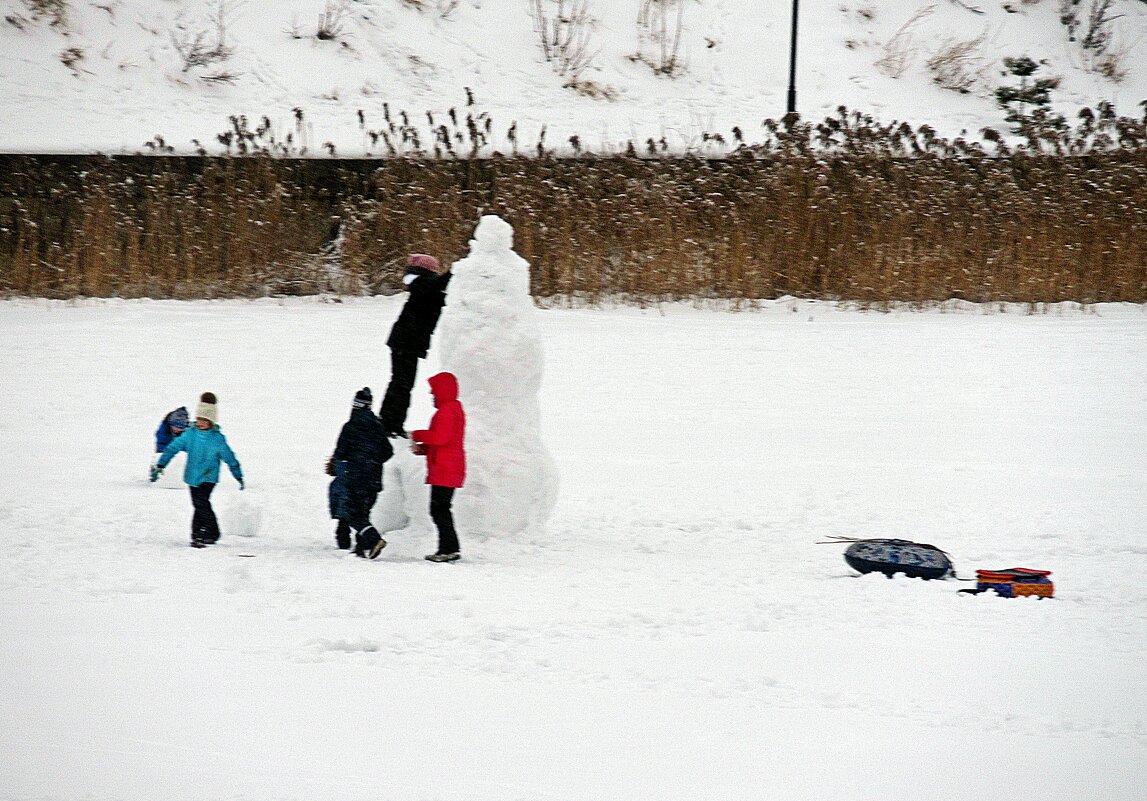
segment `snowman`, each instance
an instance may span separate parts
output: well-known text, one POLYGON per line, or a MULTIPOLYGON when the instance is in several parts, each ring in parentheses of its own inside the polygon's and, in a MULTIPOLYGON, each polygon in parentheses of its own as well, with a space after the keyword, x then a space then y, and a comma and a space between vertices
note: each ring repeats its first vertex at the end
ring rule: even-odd
MULTIPOLYGON (((436 343, 441 367, 458 377, 460 399, 466 412, 467 485, 454 498, 455 518, 462 538, 506 535, 537 529, 546 524, 556 501, 558 486, 557 469, 541 438, 541 415, 538 397, 544 372, 544 351, 529 290, 529 264, 513 251, 513 227, 496 215, 482 216, 471 241, 469 255, 452 266, 453 276, 436 343)), ((430 528, 424 460, 400 447, 387 465, 383 492, 373 518, 376 528, 383 531, 406 527, 430 528)))

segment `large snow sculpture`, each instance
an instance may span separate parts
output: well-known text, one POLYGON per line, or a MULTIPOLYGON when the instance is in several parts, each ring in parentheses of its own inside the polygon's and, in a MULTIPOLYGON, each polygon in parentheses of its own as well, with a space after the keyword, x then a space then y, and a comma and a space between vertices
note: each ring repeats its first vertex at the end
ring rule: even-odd
POLYGON ((440 325, 441 367, 457 376, 467 419, 466 443, 468 467, 467 486, 455 496, 456 517, 462 532, 494 534, 518 532, 544 524, 553 510, 557 495, 558 479, 556 467, 541 438, 539 395, 544 371, 544 353, 529 287, 529 264, 513 251, 513 228, 497 215, 482 216, 470 245, 470 255, 454 265, 448 303, 440 325))
MULTIPOLYGON (((453 265, 446 306, 433 344, 442 369, 456 374, 466 419, 467 484, 454 497, 454 513, 464 551, 467 536, 510 534, 542 526, 553 510, 558 490, 557 468, 541 440, 539 394, 544 370, 544 354, 529 288, 529 264, 512 250, 513 228, 496 215, 482 216, 470 245, 470 254, 453 265)), ((423 528, 429 525, 424 460, 409 453, 403 440, 386 467, 385 488, 373 515, 375 526, 383 532, 406 526, 423 528)), ((424 376, 436 371, 423 369, 415 391, 426 392, 424 376)))

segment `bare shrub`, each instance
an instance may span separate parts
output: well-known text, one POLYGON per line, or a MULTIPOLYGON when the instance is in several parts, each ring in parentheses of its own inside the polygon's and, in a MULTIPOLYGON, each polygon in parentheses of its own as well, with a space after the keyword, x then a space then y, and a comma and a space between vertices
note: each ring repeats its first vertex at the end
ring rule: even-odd
POLYGON ((916 11, 896 32, 882 47, 884 55, 874 63, 878 69, 891 77, 897 78, 901 77, 915 59, 918 49, 913 40, 913 28, 935 11, 936 5, 928 5, 916 11))
POLYGON ((638 51, 631 59, 647 64, 658 75, 675 76, 682 68, 679 51, 684 21, 685 0, 641 0, 637 21, 638 35, 638 51))
POLYGON ((60 61, 76 75, 80 74, 80 69, 77 65, 84 59, 85 55, 83 49, 78 47, 72 47, 64 50, 59 54, 60 61))
POLYGON ((188 72, 193 69, 225 61, 233 55, 234 49, 226 44, 227 28, 233 8, 227 0, 218 0, 207 23, 208 28, 180 21, 171 33, 171 39, 174 47, 182 62, 182 72, 188 72))
POLYGON ((1124 63, 1131 47, 1116 47, 1114 23, 1123 14, 1112 14, 1114 0, 1092 0, 1085 19, 1080 16, 1082 0, 1059 0, 1060 21, 1067 29, 1069 41, 1078 42, 1086 57, 1088 69, 1116 82, 1121 81, 1127 73, 1124 63), (1078 35, 1082 29, 1082 38, 1078 35))
POLYGON ((1082 0, 1058 0, 1059 20, 1067 29, 1069 41, 1076 41, 1076 33, 1080 25, 1079 12, 1079 6, 1082 0))
POLYGON ((48 20, 50 25, 61 28, 67 24, 68 0, 23 0, 33 20, 44 19, 48 20))
POLYGON ((1111 11, 1113 0, 1093 0, 1088 13, 1086 30, 1080 43, 1082 48, 1101 56, 1112 43, 1113 34, 1112 23, 1122 15, 1111 16, 1111 11))
POLYGON ((230 84, 235 82, 241 76, 237 73, 226 71, 218 72, 201 75, 201 80, 207 83, 216 84, 230 84))
POLYGON ((579 94, 596 99, 602 99, 611 101, 616 100, 618 95, 617 90, 610 86, 601 84, 595 80, 578 77, 574 77, 563 84, 563 88, 568 88, 572 89, 579 94))
POLYGON ((591 66, 598 52, 592 49, 591 39, 596 20, 590 15, 588 0, 530 0, 530 10, 545 60, 553 65, 559 75, 568 76, 575 81, 591 66))
POLYGON ((317 39, 325 41, 333 41, 342 36, 348 11, 345 0, 328 0, 322 13, 320 14, 315 35, 317 39))
POLYGON ((966 40, 947 40, 932 57, 927 60, 927 66, 933 77, 933 81, 943 88, 963 93, 969 93, 982 79, 984 68, 983 59, 978 55, 980 47, 986 39, 986 32, 974 38, 966 40))
POLYGON ((206 66, 226 60, 233 54, 232 48, 221 46, 217 43, 209 44, 206 40, 209 34, 204 31, 177 30, 172 33, 172 42, 182 62, 182 72, 188 72, 194 68, 206 66))
POLYGON ((1130 48, 1123 48, 1116 50, 1109 50, 1098 57, 1092 64, 1092 70, 1116 83, 1122 82, 1128 74, 1128 69, 1125 62, 1130 48))
POLYGON ((431 13, 440 18, 445 19, 450 17, 458 7, 459 0, 401 0, 402 4, 421 13, 431 13))

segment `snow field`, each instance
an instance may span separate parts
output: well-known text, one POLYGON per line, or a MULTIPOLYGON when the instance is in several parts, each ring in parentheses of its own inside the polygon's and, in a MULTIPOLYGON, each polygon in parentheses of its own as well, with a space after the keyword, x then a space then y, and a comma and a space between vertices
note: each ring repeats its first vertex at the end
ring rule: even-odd
MULTIPOLYGON (((545 799, 636 798, 935 799, 995 791, 1000 776, 1015 777, 1033 798, 1139 799, 1147 747, 1147 701, 1141 674, 1147 646, 1147 470, 1147 320, 1141 307, 1109 306, 1032 316, 978 309, 880 314, 783 299, 742 314, 684 307, 539 311, 547 367, 540 399, 545 445, 560 466, 561 494, 547 530, 476 539, 459 519, 464 561, 429 565, 434 535, 414 529, 397 536, 374 563, 335 550, 322 466, 359 386, 386 386, 385 337, 402 297, 333 301, 13 303, 0 304, 6 407, 0 418, 0 519, 8 541, 0 577, 0 702, 0 799, 28 799, 545 799), (215 498, 225 527, 221 544, 204 552, 187 549, 188 494, 146 484, 151 434, 163 413, 207 388, 220 396, 220 421, 249 478, 242 496, 225 472, 215 498), (1056 600, 958 595, 967 584, 854 575, 835 546, 813 544, 825 535, 909 537, 949 550, 959 572, 1023 565, 1054 570, 1056 600), (226 514, 242 499, 263 514, 256 537, 231 536, 226 514)), ((425 378, 438 367, 434 350, 420 371, 410 423, 429 419, 425 378)))

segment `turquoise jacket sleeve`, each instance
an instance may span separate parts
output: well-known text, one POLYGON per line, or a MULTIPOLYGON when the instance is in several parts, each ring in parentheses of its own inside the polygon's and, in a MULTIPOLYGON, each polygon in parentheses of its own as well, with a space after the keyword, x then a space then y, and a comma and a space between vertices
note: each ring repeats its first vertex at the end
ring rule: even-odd
POLYGON ((177 453, 186 449, 189 438, 181 435, 173 439, 165 448, 157 463, 157 467, 164 468, 177 453))
POLYGON ((227 465, 230 471, 236 481, 243 482, 243 475, 240 463, 223 436, 220 431, 221 440, 220 457, 227 465))

